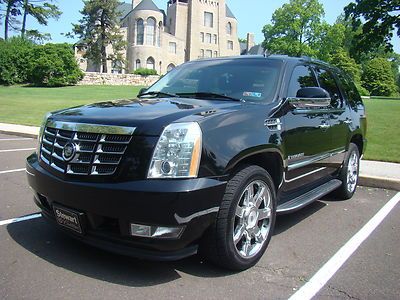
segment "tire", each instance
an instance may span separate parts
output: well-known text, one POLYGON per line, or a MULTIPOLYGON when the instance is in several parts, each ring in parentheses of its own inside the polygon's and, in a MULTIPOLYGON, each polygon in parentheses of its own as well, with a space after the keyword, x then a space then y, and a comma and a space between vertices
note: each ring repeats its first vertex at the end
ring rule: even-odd
POLYGON ((360 155, 358 148, 354 143, 350 143, 347 157, 342 168, 339 173, 338 178, 342 181, 342 185, 338 189, 334 191, 333 195, 336 199, 345 200, 352 198, 356 190, 359 176, 360 155))
POLYGON ((245 270, 255 265, 260 259, 264 253, 272 236, 276 217, 276 194, 274 184, 271 177, 267 171, 260 167, 256 166, 244 166, 236 172, 232 179, 228 181, 226 189, 216 220, 206 233, 200 245, 200 253, 208 260, 224 268, 236 271, 240 271, 245 270))

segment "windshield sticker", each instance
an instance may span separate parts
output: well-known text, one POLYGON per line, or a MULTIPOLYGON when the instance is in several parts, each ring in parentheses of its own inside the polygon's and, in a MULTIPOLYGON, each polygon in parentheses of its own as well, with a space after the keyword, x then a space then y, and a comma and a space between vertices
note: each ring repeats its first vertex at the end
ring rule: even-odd
POLYGON ((251 97, 260 98, 262 97, 262 93, 252 92, 245 92, 244 91, 243 96, 247 97, 251 97))

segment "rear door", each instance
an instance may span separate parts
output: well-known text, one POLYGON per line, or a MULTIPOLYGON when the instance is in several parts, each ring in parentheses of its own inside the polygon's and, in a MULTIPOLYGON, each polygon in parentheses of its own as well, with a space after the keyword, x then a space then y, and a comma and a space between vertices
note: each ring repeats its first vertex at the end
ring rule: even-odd
MULTIPOLYGON (((285 183, 282 188, 284 192, 291 192, 299 188, 303 188, 327 175, 326 169, 331 148, 331 133, 329 130, 329 114, 326 110, 316 109, 299 109, 289 108, 283 118, 284 124, 283 142, 287 161, 287 169, 285 173, 285 183)), ((310 66, 306 65, 297 65, 293 70, 288 84, 286 97, 296 97, 297 91, 302 88, 307 87, 318 87, 318 83, 314 72, 310 66)))

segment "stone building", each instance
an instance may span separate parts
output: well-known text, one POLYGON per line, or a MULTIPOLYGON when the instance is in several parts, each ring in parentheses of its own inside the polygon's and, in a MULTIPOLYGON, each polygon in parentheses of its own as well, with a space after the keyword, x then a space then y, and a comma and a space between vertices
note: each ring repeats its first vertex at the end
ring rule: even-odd
MULTIPOLYGON (((152 0, 132 0, 132 3, 122 3, 119 8, 121 12, 121 31, 127 42, 127 47, 123 54, 126 60, 125 69, 117 63, 109 62, 108 72, 117 73, 130 73, 139 68, 155 69, 158 74, 163 74, 183 62, 204 57, 214 57, 239 55, 241 51, 238 39, 237 26, 237 20, 227 5, 225 0, 168 0, 166 12, 157 7, 152 0)), ((92 64, 84 59, 83 55, 85 50, 84 45, 77 44, 75 52, 83 71, 100 71, 100 67, 92 64)), ((107 50, 112 52, 111 45, 107 50)))

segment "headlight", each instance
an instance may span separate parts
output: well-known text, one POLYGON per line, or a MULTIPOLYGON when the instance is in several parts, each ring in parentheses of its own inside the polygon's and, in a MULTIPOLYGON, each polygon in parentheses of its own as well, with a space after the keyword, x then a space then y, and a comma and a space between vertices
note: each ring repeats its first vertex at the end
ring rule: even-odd
POLYGON ((40 156, 40 145, 41 143, 44 130, 45 127, 48 119, 52 114, 53 113, 47 113, 44 118, 41 125, 38 136, 38 140, 36 152, 38 156, 39 158, 40 156))
POLYGON ((166 127, 161 135, 154 151, 147 177, 150 178, 193 178, 197 177, 200 162, 202 145, 202 133, 198 124, 194 122, 188 123, 173 123, 166 127))

